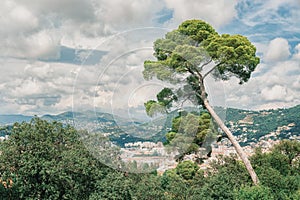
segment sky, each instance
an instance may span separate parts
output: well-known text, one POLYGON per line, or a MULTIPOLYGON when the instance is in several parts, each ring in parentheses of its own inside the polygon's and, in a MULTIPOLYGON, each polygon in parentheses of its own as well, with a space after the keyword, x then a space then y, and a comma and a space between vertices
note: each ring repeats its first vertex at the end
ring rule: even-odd
POLYGON ((248 82, 240 86, 235 78, 228 81, 215 81, 209 78, 206 83, 208 88, 210 101, 213 105, 254 110, 284 108, 300 104, 300 11, 300 0, 139 0, 3 0, 0 7, 0 78, 0 114, 17 114, 32 115, 55 114, 67 111, 79 111, 90 110, 103 111, 136 118, 145 117, 143 102, 155 97, 156 93, 168 84, 154 80, 150 81, 144 80, 142 74, 144 60, 154 59, 153 54, 153 43, 157 38, 161 38, 169 31, 177 28, 179 24, 188 19, 200 19, 209 23, 220 33, 241 34, 247 37, 257 48, 257 54, 260 58, 261 62, 248 82))

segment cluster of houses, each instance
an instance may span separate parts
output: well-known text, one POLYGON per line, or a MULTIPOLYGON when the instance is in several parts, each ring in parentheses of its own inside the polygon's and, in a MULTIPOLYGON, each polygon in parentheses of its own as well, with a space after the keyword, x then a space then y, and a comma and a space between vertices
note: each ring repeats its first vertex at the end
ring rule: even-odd
MULTIPOLYGON (((150 142, 137 142, 133 143, 126 143, 124 148, 120 149, 122 150, 121 159, 125 162, 135 162, 140 166, 145 163, 157 166, 156 169, 161 175, 165 171, 169 169, 175 168, 177 164, 175 157, 178 156, 178 152, 169 152, 164 146, 161 142, 156 143, 150 142)), ((191 160, 195 161, 200 158, 204 161, 200 164, 200 168, 206 170, 209 166, 210 162, 217 159, 220 155, 227 156, 234 155, 238 155, 228 139, 223 139, 221 142, 217 143, 216 142, 211 144, 211 152, 209 157, 205 154, 201 153, 201 150, 206 151, 205 149, 201 148, 197 154, 191 154, 184 156, 183 160, 191 160)), ((274 145, 279 143, 279 140, 273 140, 267 137, 261 139, 256 143, 242 147, 246 154, 250 156, 254 154, 257 147, 261 148, 263 152, 268 152, 274 145)))

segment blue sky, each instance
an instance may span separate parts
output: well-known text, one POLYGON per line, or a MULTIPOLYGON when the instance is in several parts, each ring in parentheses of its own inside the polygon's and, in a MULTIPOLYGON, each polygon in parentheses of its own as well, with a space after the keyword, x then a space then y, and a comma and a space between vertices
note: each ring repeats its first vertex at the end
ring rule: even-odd
POLYGON ((214 26, 219 33, 241 34, 247 36, 257 48, 257 53, 262 60, 249 82, 241 86, 237 84, 237 80, 233 79, 225 82, 216 82, 211 79, 206 83, 211 93, 210 100, 214 105, 218 105, 256 110, 283 107, 288 107, 300 104, 300 26, 298 22, 300 18, 300 0, 294 0, 189 0, 66 0, 3 0, 0 10, 1 39, 0 44, 0 114, 10 114, 14 113, 42 115, 48 113, 53 114, 66 111, 99 110, 137 118, 144 115, 143 102, 154 97, 156 92, 167 85, 160 82, 142 80, 143 60, 153 58, 152 44, 155 39, 163 36, 166 32, 175 28, 183 21, 189 19, 202 19, 214 26))

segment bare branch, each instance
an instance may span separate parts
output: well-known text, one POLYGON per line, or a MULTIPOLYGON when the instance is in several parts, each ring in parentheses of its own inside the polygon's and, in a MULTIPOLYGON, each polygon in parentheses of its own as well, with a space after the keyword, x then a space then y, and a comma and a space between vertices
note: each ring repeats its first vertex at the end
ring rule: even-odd
POLYGON ((214 69, 218 67, 218 65, 216 65, 211 69, 205 74, 204 73, 203 79, 208 75, 214 70, 216 70, 214 69))
POLYGON ((202 70, 203 68, 204 67, 210 63, 212 62, 212 58, 209 58, 211 59, 207 62, 201 65, 200 69, 202 70))
POLYGON ((192 74, 192 75, 196 75, 195 74, 191 69, 187 67, 186 70, 192 74))
MULTIPOLYGON (((198 78, 203 76, 201 74, 200 72, 196 67, 195 70, 197 76, 198 74, 198 78)), ((194 73, 194 75, 195 75, 195 74, 194 73)))
POLYGON ((190 98, 192 94, 189 94, 181 103, 179 107, 179 109, 182 109, 184 103, 190 98))
POLYGON ((203 77, 203 79, 213 71, 222 64, 224 63, 220 63, 216 65, 206 73, 203 77))

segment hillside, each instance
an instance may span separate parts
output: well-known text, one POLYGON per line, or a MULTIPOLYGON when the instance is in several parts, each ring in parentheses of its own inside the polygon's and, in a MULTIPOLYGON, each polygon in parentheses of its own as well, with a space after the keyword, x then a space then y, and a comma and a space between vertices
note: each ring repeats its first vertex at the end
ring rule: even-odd
POLYGON ((10 125, 16 122, 22 122, 24 121, 29 122, 32 118, 32 116, 18 115, 0 115, 0 126, 9 125, 10 125))
POLYGON ((270 139, 274 140, 283 139, 293 139, 297 138, 300 139, 300 105, 294 107, 286 109, 269 110, 257 111, 250 111, 230 108, 226 110, 226 123, 230 128, 234 134, 238 139, 242 145, 246 145, 251 143, 255 143, 263 139, 265 140, 270 139))
MULTIPOLYGON (((90 132, 100 132, 109 137, 115 143, 122 147, 123 147, 125 143, 139 141, 147 141, 156 142, 160 141, 164 142, 166 132, 170 129, 172 118, 178 114, 175 111, 165 118, 158 118, 144 123, 136 121, 132 121, 107 113, 89 111, 89 112, 80 113, 72 112, 65 112, 58 115, 45 115, 40 118, 50 121, 58 121, 67 124, 73 125, 78 129, 84 129, 90 132)), ((281 139, 287 139, 300 138, 300 105, 290 108, 273 110, 253 111, 230 108, 225 109, 221 108, 216 108, 226 114, 226 123, 232 131, 234 135, 238 137, 239 142, 244 146, 252 143, 256 143, 260 140, 265 139, 265 140, 270 139, 274 140, 281 139)), ((14 122, 29 121, 33 117, 20 115, 0 115, 0 126, 10 125, 14 122)), ((0 137, 10 132, 6 130, 0 130, 0 137)))

